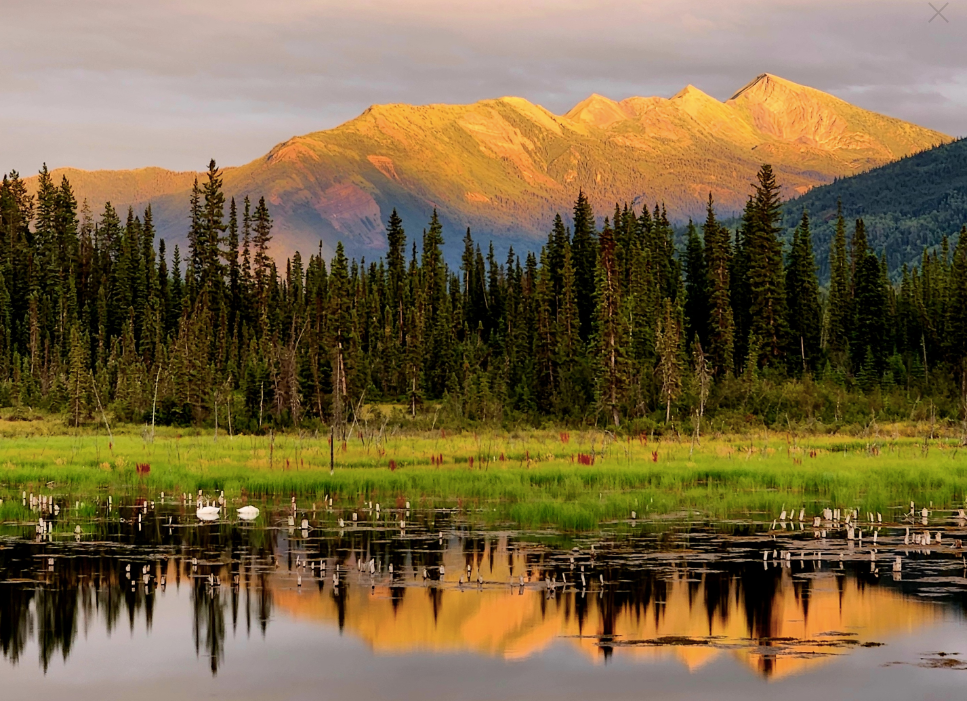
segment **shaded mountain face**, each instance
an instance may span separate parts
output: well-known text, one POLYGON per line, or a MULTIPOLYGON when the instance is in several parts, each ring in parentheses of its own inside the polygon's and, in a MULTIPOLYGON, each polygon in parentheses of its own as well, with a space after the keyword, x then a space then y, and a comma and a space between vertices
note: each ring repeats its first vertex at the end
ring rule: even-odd
POLYGON ((785 205, 785 226, 791 231, 799 221, 804 209, 809 213, 816 257, 821 281, 828 281, 830 248, 835 229, 838 202, 842 201, 847 237, 853 234, 856 218, 863 218, 870 247, 878 254, 885 255, 892 274, 898 277, 903 265, 919 265, 924 248, 935 248, 948 236, 952 250, 961 227, 967 224, 967 140, 958 140, 813 190, 785 205))
MULTIPOLYGON (((594 94, 561 117, 520 98, 508 97, 464 105, 381 105, 336 128, 289 139, 250 164, 224 170, 227 196, 266 196, 275 222, 275 254, 316 251, 321 239, 327 255, 341 239, 351 254, 372 257, 384 250, 384 224, 396 206, 411 237, 423 228, 436 206, 453 246, 469 225, 478 240, 493 238, 497 244, 536 247, 546 236, 555 213, 569 213, 580 188, 587 193, 599 217, 611 213, 616 202, 641 205, 663 202, 671 219, 702 218, 710 191, 723 217, 742 209, 759 164, 771 162, 788 198, 839 177, 858 173, 950 140, 943 134, 858 108, 824 93, 765 73, 722 103, 690 85, 669 99, 632 97, 618 102, 594 94)), ((151 201, 160 235, 172 243, 184 243, 192 174, 150 168, 132 171, 55 171, 68 175, 79 201, 86 198, 97 213, 107 199, 123 213, 130 204, 139 210, 151 201)))

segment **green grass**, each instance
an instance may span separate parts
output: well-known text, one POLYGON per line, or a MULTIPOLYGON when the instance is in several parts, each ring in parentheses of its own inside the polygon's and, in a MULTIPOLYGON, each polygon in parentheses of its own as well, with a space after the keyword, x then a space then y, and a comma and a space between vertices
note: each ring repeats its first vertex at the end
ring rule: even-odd
MULTIPOLYGON (((601 431, 572 432, 568 438, 550 430, 513 433, 409 433, 337 442, 335 473, 330 476, 328 435, 220 436, 167 429, 159 430, 152 442, 138 426, 115 431, 112 438, 87 431, 73 436, 55 421, 0 423, 0 486, 18 503, 21 490, 83 500, 84 494, 147 495, 225 491, 227 496, 260 499, 299 497, 302 502, 318 501, 331 494, 337 508, 351 509, 373 499, 392 509, 409 501, 413 508, 457 508, 484 522, 529 528, 551 526, 570 531, 590 531, 603 522, 628 519, 633 509, 640 518, 695 512, 712 517, 750 517, 771 521, 783 509, 805 508, 810 517, 826 506, 878 512, 891 519, 909 508, 909 502, 951 509, 963 507, 967 490, 967 453, 951 438, 904 437, 896 426, 891 437, 799 436, 772 433, 749 437, 706 439, 693 448, 690 442, 658 442, 626 437, 615 440, 601 431), (594 465, 578 465, 577 453, 596 456, 594 465), (139 478, 135 464, 149 463, 150 474, 139 478)), ((8 519, 9 502, 0 508, 0 518, 8 519)))

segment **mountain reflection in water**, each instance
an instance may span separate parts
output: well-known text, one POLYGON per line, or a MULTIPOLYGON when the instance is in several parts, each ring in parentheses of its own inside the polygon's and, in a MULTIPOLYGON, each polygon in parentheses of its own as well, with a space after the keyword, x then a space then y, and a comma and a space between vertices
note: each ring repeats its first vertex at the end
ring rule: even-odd
POLYGON ((277 616, 337 629, 365 642, 375 654, 467 652, 511 659, 531 656, 563 641, 579 654, 605 662, 614 654, 645 660, 673 656, 693 671, 720 655, 733 655, 766 678, 791 674, 862 645, 878 644, 894 636, 909 634, 961 613, 964 599, 959 590, 933 591, 940 598, 915 595, 917 579, 878 572, 858 555, 795 558, 787 562, 761 562, 762 533, 729 534, 713 524, 654 526, 600 543, 593 554, 588 544, 573 550, 517 534, 472 532, 466 525, 450 523, 443 539, 429 528, 405 533, 369 528, 311 532, 225 523, 169 528, 161 518, 150 529, 101 531, 94 542, 48 541, 13 534, 0 540, 0 646, 7 665, 20 663, 30 642, 35 640, 44 672, 58 654, 66 661, 94 625, 109 633, 128 627, 134 644, 149 648, 157 603, 169 597, 191 603, 181 609, 199 658, 205 658, 215 675, 224 659, 226 635, 264 635, 277 616))

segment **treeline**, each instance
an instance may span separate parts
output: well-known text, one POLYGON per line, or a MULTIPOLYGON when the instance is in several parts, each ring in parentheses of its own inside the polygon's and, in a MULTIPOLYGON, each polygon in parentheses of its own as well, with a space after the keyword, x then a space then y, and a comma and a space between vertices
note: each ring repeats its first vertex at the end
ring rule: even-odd
POLYGON ((467 230, 458 270, 444 262, 442 227, 435 213, 418 242, 410 242, 395 211, 387 223, 388 252, 379 261, 348 260, 340 243, 329 262, 320 251, 305 260, 297 252, 280 271, 268 253, 273 223, 264 199, 225 202, 220 171, 212 160, 206 177, 192 189, 188 252, 156 246, 151 209, 121 217, 108 202, 96 219, 85 202, 79 208, 67 179, 55 184, 44 167, 34 197, 14 171, 0 185, 0 405, 65 411, 72 425, 110 415, 122 421, 233 426, 235 431, 326 424, 347 425, 365 403, 388 402, 412 417, 439 412, 470 421, 550 420, 630 427, 700 418, 706 410, 757 414, 770 421, 808 416, 841 418, 849 407, 831 406, 834 395, 866 409, 884 405, 883 393, 901 395, 910 406, 929 395, 951 415, 959 411, 967 350, 967 231, 953 249, 929 254, 895 286, 890 283, 885 260, 869 247, 862 219, 848 226, 840 215, 830 253, 832 274, 827 294, 818 285, 809 219, 804 211, 789 250, 783 251, 779 190, 770 166, 763 166, 736 232, 718 223, 710 196, 705 223, 689 226, 685 250, 676 252, 672 228, 662 207, 640 211, 617 206, 600 227, 583 193, 574 205, 570 228, 559 215, 542 250, 498 260, 491 245, 485 253, 467 230))

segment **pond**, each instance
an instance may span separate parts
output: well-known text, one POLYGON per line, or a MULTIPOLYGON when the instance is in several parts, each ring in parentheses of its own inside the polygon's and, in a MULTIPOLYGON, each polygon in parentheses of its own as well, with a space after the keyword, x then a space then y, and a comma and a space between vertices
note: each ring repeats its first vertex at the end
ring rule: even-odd
POLYGON ((257 519, 243 522, 232 507, 222 509, 213 522, 198 521, 194 498, 90 500, 17 496, 0 531, 0 687, 4 700, 61 694, 74 699, 104 699, 130 694, 140 699, 167 699, 188 693, 209 698, 258 699, 344 698, 395 699, 633 698, 670 699, 958 698, 967 679, 967 573, 960 541, 967 533, 964 522, 945 512, 890 525, 867 520, 775 523, 766 516, 711 522, 694 513, 611 524, 590 536, 475 527, 473 513, 365 506, 333 511, 320 504, 261 503, 257 519))

